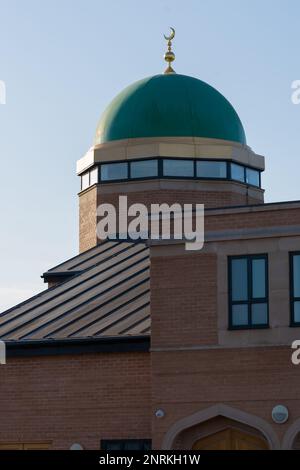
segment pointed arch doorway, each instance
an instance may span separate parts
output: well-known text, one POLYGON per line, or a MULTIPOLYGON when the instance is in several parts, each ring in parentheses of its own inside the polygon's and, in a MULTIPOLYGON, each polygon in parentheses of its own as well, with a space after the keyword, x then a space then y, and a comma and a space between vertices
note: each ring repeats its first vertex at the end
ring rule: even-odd
POLYGON ((200 410, 177 421, 169 428, 164 437, 161 448, 166 450, 173 449, 179 450, 184 449, 196 449, 196 445, 200 448, 203 444, 210 445, 217 445, 211 441, 205 441, 203 439, 216 437, 218 442, 219 448, 226 446, 229 451, 234 445, 247 450, 260 448, 273 450, 281 448, 280 441, 272 426, 266 421, 260 417, 221 403, 219 403, 207 408, 200 410), (234 434, 235 444, 232 443, 232 436, 225 435, 217 434, 229 430, 239 431, 241 434, 234 434))
POLYGON ((249 434, 240 430, 231 428, 226 429, 202 438, 196 441, 192 446, 192 450, 268 450, 269 448, 267 442, 262 437, 249 434))

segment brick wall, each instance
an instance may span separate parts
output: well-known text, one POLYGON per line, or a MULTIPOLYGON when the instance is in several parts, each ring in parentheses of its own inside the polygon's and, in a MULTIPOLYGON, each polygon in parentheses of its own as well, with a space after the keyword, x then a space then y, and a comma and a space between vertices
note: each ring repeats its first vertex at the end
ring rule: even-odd
MULTIPOLYGON (((248 195, 233 191, 214 191, 158 189, 160 190, 153 190, 126 192, 128 199, 128 205, 135 203, 144 203, 150 211, 151 204, 157 204, 166 203, 170 205, 174 203, 187 204, 205 204, 205 207, 219 207, 239 205, 257 204, 261 201, 248 195)), ((79 199, 79 204, 80 208, 79 215, 79 224, 80 252, 84 251, 96 245, 97 241, 96 232, 97 217, 96 212, 96 207, 102 203, 109 203, 118 209, 119 195, 126 194, 117 192, 113 193, 108 193, 102 192, 99 185, 98 188, 93 187, 80 194, 79 199)))
MULTIPOLYGON (((31 440, 44 438, 52 440, 55 448, 66 448, 77 440, 88 448, 98 448, 101 438, 152 438, 154 448, 160 448, 165 434, 174 423, 181 419, 220 402, 260 418, 270 424, 280 439, 291 424, 300 417, 299 389, 300 385, 300 369, 291 364, 291 350, 288 346, 251 347, 235 348, 222 348, 218 345, 217 308, 217 250, 214 251, 180 255, 176 252, 151 257, 151 304, 152 332, 151 373, 149 369, 150 354, 117 354, 74 357, 66 357, 15 360, 11 364, 0 369, 0 377, 3 387, 0 391, 0 402, 4 411, 3 423, 0 427, 0 439, 14 439, 17 428, 21 439, 31 440), (290 418, 285 425, 276 425, 271 418, 272 407, 281 403, 289 408, 290 418), (165 409, 165 418, 155 418, 155 409, 165 409)), ((283 210, 265 206, 263 210, 207 212, 205 222, 206 231, 220 230, 229 233, 234 229, 273 227, 300 224, 300 209, 287 207, 283 210)), ((208 207, 256 203, 249 200, 238 200, 229 193, 169 191, 129 192, 128 203, 141 202, 146 204, 166 202, 203 203, 208 207)), ((118 205, 118 194, 97 194, 94 189, 81 195, 81 251, 95 245, 96 203, 107 202, 118 205)), ((256 331, 249 331, 250 338, 256 331)))
POLYGON ((270 206, 264 206, 264 210, 259 211, 255 210, 244 213, 238 211, 229 213, 225 211, 223 213, 214 214, 213 211, 208 211, 205 215, 205 231, 216 230, 224 230, 250 228, 259 228, 285 225, 283 226, 300 224, 300 211, 299 207, 291 208, 286 208, 283 210, 275 210, 270 206))
POLYGON ((96 229, 96 220, 97 198, 97 192, 96 187, 93 187, 80 194, 79 199, 79 251, 82 252, 87 250, 91 248, 97 244, 96 229))
POLYGON ((216 254, 199 254, 191 256, 156 256, 151 258, 150 275, 151 295, 152 347, 183 346, 216 344, 217 340, 217 292, 216 279, 217 275, 216 254))
MULTIPOLYGON (((300 369, 291 364, 291 349, 286 347, 270 347, 266 348, 213 349, 208 350, 178 351, 152 352, 152 369, 153 409, 163 408, 165 412, 165 417, 161 419, 153 418, 153 448, 160 448, 165 434, 175 422, 218 403, 224 404, 262 418, 270 424, 281 440, 288 427, 300 416, 300 402, 299 398, 300 378, 300 369), (271 418, 272 407, 279 404, 283 404, 289 408, 290 418, 286 424, 275 424, 271 418)), ((193 429, 187 431, 192 433, 193 429)))
MULTIPOLYGON (((284 339, 278 335, 274 346, 258 347, 260 336, 255 346, 249 346, 257 332, 253 330, 247 330, 248 339, 244 337, 243 347, 232 348, 229 344, 226 349, 218 344, 217 322, 222 306, 217 304, 217 265, 218 247, 216 241, 212 251, 189 253, 170 245, 151 247, 151 305, 152 329, 151 344, 153 404, 152 423, 153 448, 161 448, 164 436, 174 423, 195 413, 221 403, 248 413, 255 417, 261 418, 271 425, 280 440, 291 424, 300 417, 300 402, 299 398, 300 378, 300 368, 291 364, 291 347, 275 346, 284 339), (288 422, 283 425, 274 424, 271 417, 272 408, 280 403, 288 407, 290 415, 288 422), (163 409, 166 417, 159 419, 155 418, 156 409, 163 409)), ((265 206, 263 211, 234 212, 214 214, 208 211, 206 219, 206 230, 223 230, 230 234, 230 230, 240 228, 253 228, 295 225, 300 223, 300 208, 279 210, 265 206)), ((226 241, 222 247, 222 254, 226 253, 226 241)), ((281 314, 289 318, 289 309, 281 314)), ((239 240, 230 242, 229 252, 233 243, 239 244, 239 240)), ((240 331, 233 331, 234 336, 242 335, 240 331)), ((193 437, 191 428, 191 437, 185 436, 184 442, 193 437)), ((247 251, 252 243, 250 239, 247 246, 247 251)), ((288 249, 285 254, 288 260, 288 249)), ((282 289, 281 295, 286 295, 282 289)))
POLYGON ((78 442, 88 449, 100 449, 100 439, 129 438, 150 438, 150 396, 149 353, 110 353, 56 356, 29 358, 8 358, 7 365, 0 365, 0 407, 1 411, 0 430, 0 443, 15 442, 52 441, 51 449, 69 449, 73 442, 78 442))
MULTIPOLYGON (((260 201, 245 194, 228 191, 218 191, 182 190, 160 189, 158 190, 138 191, 122 193, 119 194, 126 194, 128 198, 128 204, 139 203, 144 203, 149 209, 151 204, 164 203, 171 204, 175 203, 186 204, 205 204, 206 207, 220 207, 238 205, 245 205, 259 203, 260 201)), ((118 203, 119 193, 106 193, 98 192, 98 205, 102 203, 110 203, 117 207, 118 207, 118 203)))

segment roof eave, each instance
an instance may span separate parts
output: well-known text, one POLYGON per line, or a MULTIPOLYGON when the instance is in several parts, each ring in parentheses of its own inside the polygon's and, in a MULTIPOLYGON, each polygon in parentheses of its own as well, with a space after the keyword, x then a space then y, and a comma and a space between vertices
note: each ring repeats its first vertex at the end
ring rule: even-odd
POLYGON ((13 357, 44 356, 75 354, 97 353, 110 352, 148 352, 150 348, 150 336, 146 335, 132 336, 128 335, 126 336, 120 336, 92 338, 53 339, 37 340, 23 340, 9 341, 5 342, 7 351, 6 355, 9 359, 13 357))

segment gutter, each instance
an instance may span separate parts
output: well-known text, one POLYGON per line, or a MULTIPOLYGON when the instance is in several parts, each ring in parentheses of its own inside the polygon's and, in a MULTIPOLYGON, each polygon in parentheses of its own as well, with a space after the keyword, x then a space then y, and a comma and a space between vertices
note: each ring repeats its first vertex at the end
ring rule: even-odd
POLYGON ((61 339, 27 340, 5 341, 7 358, 18 357, 47 356, 75 354, 126 352, 149 352, 150 348, 150 335, 134 336, 122 336, 91 338, 61 339))

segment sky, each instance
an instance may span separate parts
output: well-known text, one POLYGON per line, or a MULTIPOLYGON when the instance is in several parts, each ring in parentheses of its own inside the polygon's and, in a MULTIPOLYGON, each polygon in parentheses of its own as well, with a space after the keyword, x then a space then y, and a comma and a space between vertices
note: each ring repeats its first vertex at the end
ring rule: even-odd
POLYGON ((248 143, 254 151, 266 156, 266 170, 262 179, 266 202, 300 199, 299 173, 300 169, 300 106, 291 103, 292 81, 300 79, 299 44, 300 0, 84 0, 0 0, 0 79, 6 86, 6 104, 0 104, 0 151, 1 173, 0 196, 0 312, 47 287, 39 276, 46 270, 78 253, 78 201, 79 181, 75 169, 76 161, 83 156, 92 144, 97 123, 103 110, 113 97, 127 85, 141 78, 162 72, 165 67, 163 56, 165 49, 164 33, 168 35, 170 25, 177 29, 173 47, 176 54, 174 67, 177 72, 197 77, 217 88, 235 107, 244 125, 248 143))

